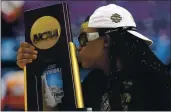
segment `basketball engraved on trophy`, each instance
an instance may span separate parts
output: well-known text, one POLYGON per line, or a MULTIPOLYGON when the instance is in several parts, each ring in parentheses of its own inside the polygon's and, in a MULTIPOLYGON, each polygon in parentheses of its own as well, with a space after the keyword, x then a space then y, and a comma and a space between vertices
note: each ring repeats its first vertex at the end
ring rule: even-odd
POLYGON ((54 65, 50 65, 51 67, 49 68, 48 66, 45 70, 42 76, 42 89, 43 105, 43 110, 57 110, 57 108, 56 108, 59 103, 62 103, 62 99, 64 95, 63 88, 63 84, 59 81, 62 81, 62 72, 61 68, 55 68, 57 67, 53 64, 54 65))

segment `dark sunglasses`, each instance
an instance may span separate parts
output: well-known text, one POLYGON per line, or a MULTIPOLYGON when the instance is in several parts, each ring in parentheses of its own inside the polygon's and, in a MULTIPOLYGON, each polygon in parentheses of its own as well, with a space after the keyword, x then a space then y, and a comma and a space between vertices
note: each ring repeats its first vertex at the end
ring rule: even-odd
POLYGON ((95 32, 89 33, 84 32, 80 34, 78 38, 79 43, 81 47, 82 47, 86 46, 89 41, 92 41, 99 38, 101 36, 99 32, 95 32))
POLYGON ((112 32, 119 32, 117 31, 123 32, 129 30, 137 31, 137 28, 136 27, 132 27, 128 26, 129 27, 125 27, 111 28, 113 29, 110 28, 99 31, 101 32, 96 32, 88 33, 84 32, 79 35, 78 40, 80 44, 81 47, 83 47, 90 41, 92 41, 99 38, 101 36, 107 35, 108 34, 112 32))

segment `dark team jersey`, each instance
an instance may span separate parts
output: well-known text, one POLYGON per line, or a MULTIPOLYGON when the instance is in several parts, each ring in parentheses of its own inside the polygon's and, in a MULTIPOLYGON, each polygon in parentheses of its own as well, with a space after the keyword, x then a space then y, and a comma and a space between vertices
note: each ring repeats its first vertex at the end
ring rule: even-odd
MULTIPOLYGON (((112 110, 132 110, 130 111, 137 110, 170 110, 170 105, 171 107, 170 100, 169 88, 168 81, 170 79, 165 79, 165 76, 160 75, 162 74, 152 72, 147 73, 146 71, 142 71, 139 73, 136 72, 131 74, 128 74, 129 72, 122 70, 116 72, 116 76, 110 77, 110 80, 112 80, 112 91, 109 91, 108 87, 109 83, 109 77, 102 71, 98 69, 93 69, 88 75, 82 83, 83 96, 84 100, 85 107, 90 107, 94 110, 98 111, 103 110, 101 111, 112 110)), ((67 108, 65 104, 60 105, 60 106, 62 110, 66 108, 67 108)))
POLYGON ((82 84, 85 106, 87 107, 91 107, 95 110, 169 110, 171 105, 170 102, 170 98, 169 89, 168 80, 170 79, 166 79, 161 75, 165 75, 166 74, 151 73, 153 72, 149 73, 145 72, 128 74, 129 72, 122 70, 116 72, 117 78, 114 75, 112 78, 113 82, 112 87, 112 92, 108 91, 108 78, 102 71, 98 70, 93 70, 89 75, 84 81, 82 84))

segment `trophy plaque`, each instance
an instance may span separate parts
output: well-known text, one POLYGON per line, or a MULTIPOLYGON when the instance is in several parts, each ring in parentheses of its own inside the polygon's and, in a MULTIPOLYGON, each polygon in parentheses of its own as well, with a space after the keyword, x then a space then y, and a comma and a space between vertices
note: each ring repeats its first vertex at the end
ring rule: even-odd
MULTIPOLYGON (((33 62, 27 65, 24 70, 25 72, 25 110, 32 111, 54 110, 58 110, 57 104, 62 102, 65 106, 65 110, 73 110, 78 107, 76 107, 76 102, 75 98, 76 92, 74 92, 75 87, 72 79, 74 79, 72 74, 74 73, 72 67, 73 66, 72 59, 73 53, 71 57, 70 50, 72 43, 72 37, 70 23, 69 12, 67 3, 63 2, 62 3, 40 8, 27 11, 24 12, 25 28, 25 41, 34 46, 38 52, 37 59, 33 60, 33 62), (62 83, 58 84, 58 82, 54 79, 61 79, 62 83), (63 87, 63 92, 62 90, 63 87)), ((78 79, 80 77, 75 77, 78 79)))

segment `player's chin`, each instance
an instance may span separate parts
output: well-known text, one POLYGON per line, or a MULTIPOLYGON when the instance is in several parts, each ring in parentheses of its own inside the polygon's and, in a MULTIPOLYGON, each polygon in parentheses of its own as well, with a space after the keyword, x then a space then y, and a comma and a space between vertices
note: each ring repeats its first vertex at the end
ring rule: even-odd
POLYGON ((91 64, 86 61, 81 61, 82 67, 85 68, 91 68, 91 64))

